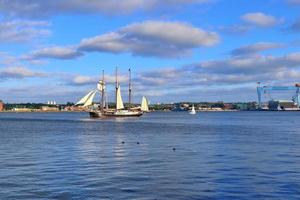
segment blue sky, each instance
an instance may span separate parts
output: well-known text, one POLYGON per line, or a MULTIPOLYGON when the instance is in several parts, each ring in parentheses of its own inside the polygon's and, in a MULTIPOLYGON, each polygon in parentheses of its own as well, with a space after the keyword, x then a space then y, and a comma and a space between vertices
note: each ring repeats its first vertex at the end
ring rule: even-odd
MULTIPOLYGON (((137 103, 144 94, 153 102, 202 101, 249 101, 256 100, 256 82, 260 81, 269 85, 293 85, 300 79, 300 37, 300 0, 241 0, 237 1, 213 0, 126 0, 120 1, 92 0, 88 1, 82 0, 41 1, 35 0, 0 0, 0 98, 7 102, 46 102, 51 99, 61 103, 69 101, 74 102, 90 90, 94 89, 102 69, 104 69, 109 83, 112 83, 115 66, 119 66, 121 80, 126 84, 128 67, 132 67, 134 84, 134 98, 137 103)), ((126 85, 123 88, 125 94, 126 85)), ((112 89, 112 84, 108 89, 112 89)))

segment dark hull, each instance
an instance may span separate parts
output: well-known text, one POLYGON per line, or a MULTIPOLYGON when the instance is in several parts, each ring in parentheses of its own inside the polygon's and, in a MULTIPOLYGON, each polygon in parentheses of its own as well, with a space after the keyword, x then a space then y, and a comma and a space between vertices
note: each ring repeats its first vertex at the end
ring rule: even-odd
POLYGON ((91 118, 98 118, 113 117, 121 118, 134 117, 139 117, 143 115, 143 113, 141 112, 130 114, 121 114, 109 113, 105 113, 94 111, 90 111, 92 112, 89 112, 91 118))
POLYGON ((89 112, 91 118, 102 118, 103 116, 104 115, 100 112, 89 112))
POLYGON ((125 115, 111 114, 105 114, 105 117, 139 117, 143 115, 142 113, 138 113, 138 114, 125 115))

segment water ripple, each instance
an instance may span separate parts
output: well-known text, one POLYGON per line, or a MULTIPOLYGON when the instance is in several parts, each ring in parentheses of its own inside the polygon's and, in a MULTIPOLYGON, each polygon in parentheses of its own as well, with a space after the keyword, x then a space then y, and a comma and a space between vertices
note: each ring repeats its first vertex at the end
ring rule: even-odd
POLYGON ((191 119, 187 113, 150 113, 139 119, 105 120, 91 120, 86 113, 0 113, 0 199, 121 199, 143 199, 147 200, 162 199, 256 199, 298 199, 300 195, 300 148, 299 125, 300 116, 295 112, 281 112, 277 113, 259 112, 231 112, 229 113, 200 113, 191 119))

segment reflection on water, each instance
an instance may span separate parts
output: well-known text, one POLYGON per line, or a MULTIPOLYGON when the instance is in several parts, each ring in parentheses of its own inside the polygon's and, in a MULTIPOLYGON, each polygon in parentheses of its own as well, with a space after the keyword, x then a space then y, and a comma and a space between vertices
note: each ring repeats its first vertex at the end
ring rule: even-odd
POLYGON ((300 145, 300 117, 298 112, 235 112, 233 113, 199 113, 192 117, 186 113, 149 113, 140 118, 101 119, 89 119, 88 114, 83 113, 0 113, 0 199, 150 199, 288 199, 297 199, 300 195, 300 145))

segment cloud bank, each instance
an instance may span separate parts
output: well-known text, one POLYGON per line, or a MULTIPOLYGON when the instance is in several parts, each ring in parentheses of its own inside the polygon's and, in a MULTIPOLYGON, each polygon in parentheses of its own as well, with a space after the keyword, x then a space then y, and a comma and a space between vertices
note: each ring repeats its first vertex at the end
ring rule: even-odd
MULTIPOLYGON (((247 88, 253 90, 255 96, 255 86, 257 81, 262 81, 277 84, 287 84, 291 85, 298 81, 300 77, 299 66, 300 68, 300 52, 296 52, 280 56, 272 56, 250 55, 243 57, 232 57, 221 60, 213 60, 190 64, 178 68, 172 67, 161 67, 160 69, 144 71, 136 74, 133 80, 134 84, 134 90, 136 95, 141 95, 147 93, 148 96, 153 97, 162 97, 164 100, 166 96, 173 96, 176 100, 176 95, 181 94, 188 93, 199 96, 197 92, 202 91, 220 91, 229 90, 228 91, 241 90, 247 88)), ((79 86, 94 85, 98 79, 97 77, 81 76, 77 76, 65 83, 79 86)), ((113 75, 106 75, 108 80, 113 83, 114 79, 113 75)), ((126 75, 123 75, 125 82, 127 79, 126 75)))
POLYGON ((84 39, 79 43, 79 51, 90 52, 94 51, 99 52, 106 52, 118 54, 119 53, 129 53, 133 55, 146 56, 169 57, 181 57, 190 54, 194 48, 213 46, 219 42, 219 37, 217 33, 213 32, 209 32, 186 23, 178 22, 148 21, 139 23, 135 23, 122 28, 117 31, 84 39))
POLYGON ((262 51, 276 49, 285 47, 286 45, 281 43, 263 42, 259 42, 254 44, 243 46, 235 49, 230 53, 234 56, 240 56, 252 54, 256 54, 262 51))
POLYGON ((116 31, 99 35, 94 37, 82 39, 79 44, 71 46, 51 46, 33 51, 28 54, 23 56, 23 59, 27 60, 44 59, 48 58, 57 59, 62 59, 64 60, 77 58, 84 55, 85 52, 97 52, 118 54, 127 53, 137 56, 171 58, 175 58, 184 57, 192 54, 194 49, 202 47, 208 47, 216 45, 219 42, 220 38, 218 34, 214 32, 210 32, 183 22, 150 21, 143 21, 145 22, 136 23, 123 27, 116 31))
POLYGON ((88 0, 90 1, 82 0, 60 0, 56 1, 50 0, 44 0, 40 1, 32 0, 0 0, 0 12, 6 15, 11 16, 28 17, 35 18, 46 17, 54 15, 65 14, 98 14, 115 15, 126 14, 141 10, 146 10, 158 8, 163 7, 180 6, 190 4, 200 4, 208 2, 210 0, 166 0, 162 1, 158 0, 88 0))

